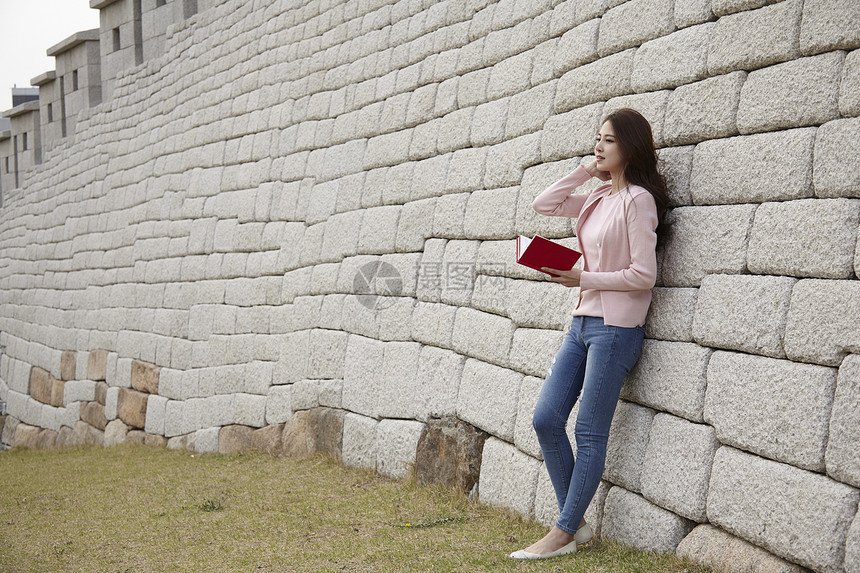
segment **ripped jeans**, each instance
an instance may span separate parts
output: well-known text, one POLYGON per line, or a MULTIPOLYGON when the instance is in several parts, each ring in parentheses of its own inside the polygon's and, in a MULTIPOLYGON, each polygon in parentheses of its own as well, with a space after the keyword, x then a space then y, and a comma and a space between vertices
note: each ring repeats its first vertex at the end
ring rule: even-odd
POLYGON ((549 369, 536 405, 533 422, 548 472, 556 494, 560 513, 556 526, 571 534, 575 533, 598 486, 604 470, 609 430, 624 379, 636 363, 641 352, 644 336, 644 326, 630 328, 605 325, 601 317, 574 316, 569 330, 549 369), (576 460, 566 430, 567 420, 578 399, 580 403, 575 426, 575 436, 577 447, 576 460))

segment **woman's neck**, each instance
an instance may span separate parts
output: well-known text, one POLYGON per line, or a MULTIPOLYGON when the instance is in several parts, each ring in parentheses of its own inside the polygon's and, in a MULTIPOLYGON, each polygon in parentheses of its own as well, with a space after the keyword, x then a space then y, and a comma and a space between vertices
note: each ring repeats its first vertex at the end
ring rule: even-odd
POLYGON ((623 170, 611 172, 612 188, 610 194, 615 194, 619 192, 625 188, 628 184, 624 176, 623 170))

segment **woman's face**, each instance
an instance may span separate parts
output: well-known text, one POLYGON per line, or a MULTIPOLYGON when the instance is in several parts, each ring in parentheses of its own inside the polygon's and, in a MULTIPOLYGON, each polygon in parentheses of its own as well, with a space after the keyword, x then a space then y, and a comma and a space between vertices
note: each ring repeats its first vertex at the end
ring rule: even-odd
POLYGON ((597 166, 599 170, 608 172, 624 170, 625 160, 623 159, 620 147, 616 142, 616 138, 614 134, 614 130, 611 123, 607 121, 603 123, 597 135, 594 150, 597 161, 597 166))

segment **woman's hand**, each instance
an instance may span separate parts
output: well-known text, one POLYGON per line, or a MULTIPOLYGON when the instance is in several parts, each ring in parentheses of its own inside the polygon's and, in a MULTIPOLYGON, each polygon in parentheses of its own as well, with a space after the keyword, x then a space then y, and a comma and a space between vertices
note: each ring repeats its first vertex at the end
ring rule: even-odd
POLYGON ((541 270, 560 276, 550 277, 551 281, 559 283, 567 287, 576 287, 580 286, 580 276, 583 272, 581 269, 573 268, 569 270, 562 270, 545 267, 541 267, 541 270))
POLYGON ((597 160, 587 164, 583 164, 582 166, 592 177, 596 177, 603 181, 607 181, 611 179, 611 174, 607 171, 600 171, 597 166, 597 160))

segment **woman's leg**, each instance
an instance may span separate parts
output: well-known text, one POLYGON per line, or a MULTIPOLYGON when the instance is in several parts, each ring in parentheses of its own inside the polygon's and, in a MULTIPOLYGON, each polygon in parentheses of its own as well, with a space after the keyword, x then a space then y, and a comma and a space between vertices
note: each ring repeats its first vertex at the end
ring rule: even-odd
POLYGON ((576 460, 565 503, 556 526, 569 533, 575 533, 598 486, 604 470, 607 444, 611 423, 624 379, 639 357, 644 336, 644 328, 628 328, 605 326, 603 320, 588 317, 583 332, 583 339, 588 350, 585 372, 575 430, 577 449, 576 460))
POLYGON ((567 421, 574 405, 580 394, 584 378, 587 350, 582 340, 581 333, 582 317, 574 317, 569 330, 553 361, 543 385, 534 411, 533 424, 542 452, 551 482, 555 491, 560 512, 564 508, 574 468, 574 455, 566 430, 567 421))

